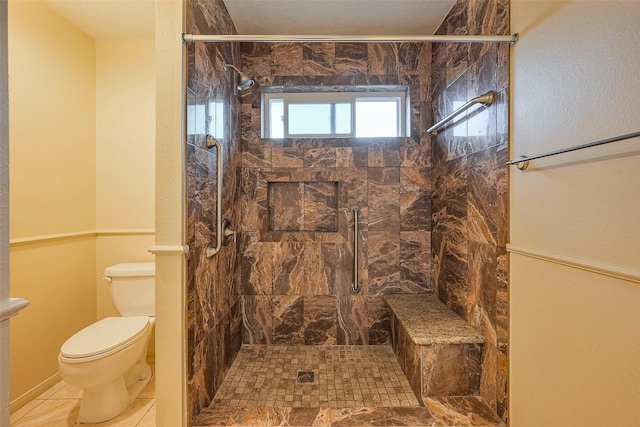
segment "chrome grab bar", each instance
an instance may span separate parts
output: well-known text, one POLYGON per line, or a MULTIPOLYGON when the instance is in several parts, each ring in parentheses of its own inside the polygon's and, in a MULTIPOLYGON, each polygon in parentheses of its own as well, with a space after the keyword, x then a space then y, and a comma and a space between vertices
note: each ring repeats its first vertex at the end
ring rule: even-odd
POLYGON ((217 181, 216 224, 216 246, 212 248, 211 244, 207 246, 205 253, 206 257, 210 258, 217 254, 221 250, 224 238, 222 222, 222 201, 223 165, 223 154, 221 145, 218 140, 210 135, 206 135, 206 144, 207 148, 216 147, 217 153, 216 152, 217 181))
POLYGON ((516 164, 519 170, 523 170, 527 168, 530 160, 537 159, 569 152, 597 146, 628 139, 640 136, 640 131, 632 133, 610 138, 596 141, 572 147, 557 150, 533 156, 521 156, 513 160, 508 161, 505 165, 512 165, 516 164))
POLYGON ((351 208, 353 213, 354 223, 354 245, 353 243, 354 251, 354 281, 351 287, 352 293, 359 293, 361 289, 359 284, 358 275, 358 217, 361 209, 357 206, 351 208))
POLYGON ((481 102, 485 107, 491 105, 496 99, 496 93, 493 91, 489 91, 484 94, 472 99, 453 112, 448 115, 439 121, 427 130, 427 133, 435 135, 437 134, 437 130, 441 127, 446 123, 472 106, 481 102))

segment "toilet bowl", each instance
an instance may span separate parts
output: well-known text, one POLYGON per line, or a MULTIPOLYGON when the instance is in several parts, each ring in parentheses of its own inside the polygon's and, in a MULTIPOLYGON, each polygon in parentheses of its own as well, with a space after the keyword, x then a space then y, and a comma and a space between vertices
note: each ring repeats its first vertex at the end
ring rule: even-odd
POLYGON ((109 267, 106 271, 115 305, 122 317, 108 317, 86 327, 72 336, 62 345, 58 360, 59 371, 62 378, 69 384, 83 390, 83 394, 78 419, 79 423, 95 423, 109 420, 119 415, 129 406, 151 379, 152 371, 147 361, 147 349, 155 321, 153 315, 139 315, 146 313, 155 314, 152 303, 150 308, 144 301, 154 297, 154 281, 148 279, 154 275, 153 263, 134 264, 130 263, 109 267))

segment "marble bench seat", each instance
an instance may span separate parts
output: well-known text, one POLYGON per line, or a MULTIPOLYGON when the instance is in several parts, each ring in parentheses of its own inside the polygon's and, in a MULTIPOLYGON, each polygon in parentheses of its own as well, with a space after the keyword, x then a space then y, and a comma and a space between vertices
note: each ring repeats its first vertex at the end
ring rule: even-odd
POLYGON ((484 337, 432 294, 391 294, 384 297, 394 316, 402 326, 413 342, 419 345, 438 344, 482 344, 486 341, 484 337))
POLYGON ((486 341, 484 336, 431 294, 391 294, 384 297, 390 309, 392 332, 391 344, 400 365, 417 396, 423 398, 449 396, 477 396, 480 392, 481 369, 483 345, 486 341))

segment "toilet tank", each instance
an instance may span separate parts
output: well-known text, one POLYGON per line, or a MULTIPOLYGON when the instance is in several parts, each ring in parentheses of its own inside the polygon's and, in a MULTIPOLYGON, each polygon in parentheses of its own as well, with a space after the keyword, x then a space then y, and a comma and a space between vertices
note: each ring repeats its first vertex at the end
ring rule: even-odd
POLYGON ((105 278, 110 284, 110 291, 112 300, 117 310, 121 316, 155 316, 155 263, 121 263, 105 268, 105 278))

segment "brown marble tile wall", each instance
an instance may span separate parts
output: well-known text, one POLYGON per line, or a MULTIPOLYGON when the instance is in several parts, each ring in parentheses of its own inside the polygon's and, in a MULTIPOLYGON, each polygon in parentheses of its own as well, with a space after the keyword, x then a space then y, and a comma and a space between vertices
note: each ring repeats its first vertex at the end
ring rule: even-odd
POLYGON ((382 295, 389 293, 426 293, 432 291, 430 271, 431 144, 425 132, 431 121, 430 75, 431 47, 425 44, 327 43, 242 43, 242 70, 253 76, 257 83, 251 94, 242 98, 242 211, 241 233, 242 259, 241 290, 244 316, 243 339, 245 343, 334 344, 382 344, 390 342, 390 316, 382 295), (410 89, 411 109, 411 132, 407 138, 338 139, 261 139, 260 87, 314 85, 366 85, 370 84, 408 85, 410 89), (360 206, 359 258, 360 294, 349 291, 353 279, 353 206, 360 206), (286 191, 290 200, 285 209, 281 205, 279 218, 270 218, 286 191), (303 204, 307 190, 314 190, 316 198, 303 204), (326 213, 319 219, 314 212, 326 213))
MULTIPOLYGON (((509 48, 507 44, 452 44, 433 44, 432 59, 432 110, 436 118, 444 117, 464 102, 489 90, 498 92, 498 101, 488 108, 470 110, 438 133, 432 144, 432 279, 435 292, 442 301, 484 334, 487 340, 481 359, 480 395, 501 418, 508 419, 506 382, 508 359, 508 260, 505 247, 508 239, 508 168, 504 166, 508 155, 508 70, 509 48)), ((439 29, 437 34, 509 34, 508 0, 458 0, 439 29)))
MULTIPOLYGON (((189 419, 194 420, 203 408, 208 406, 241 344, 241 318, 239 288, 240 273, 237 246, 228 246, 212 259, 205 258, 205 249, 210 242, 215 240, 216 202, 216 151, 205 147, 205 137, 207 133, 218 136, 224 151, 224 216, 235 225, 239 223, 239 169, 241 161, 239 135, 239 104, 234 93, 235 74, 223 72, 223 61, 239 64, 239 46, 228 43, 211 44, 193 43, 188 45, 188 111, 189 132, 186 149, 187 177, 187 241, 189 246, 187 288, 187 356, 188 378, 187 391, 189 419), (213 105, 224 108, 224 124, 222 129, 217 129, 210 110, 213 105)), ((188 31, 197 34, 223 33, 228 35, 236 31, 222 1, 196 0, 188 3, 188 31)))

